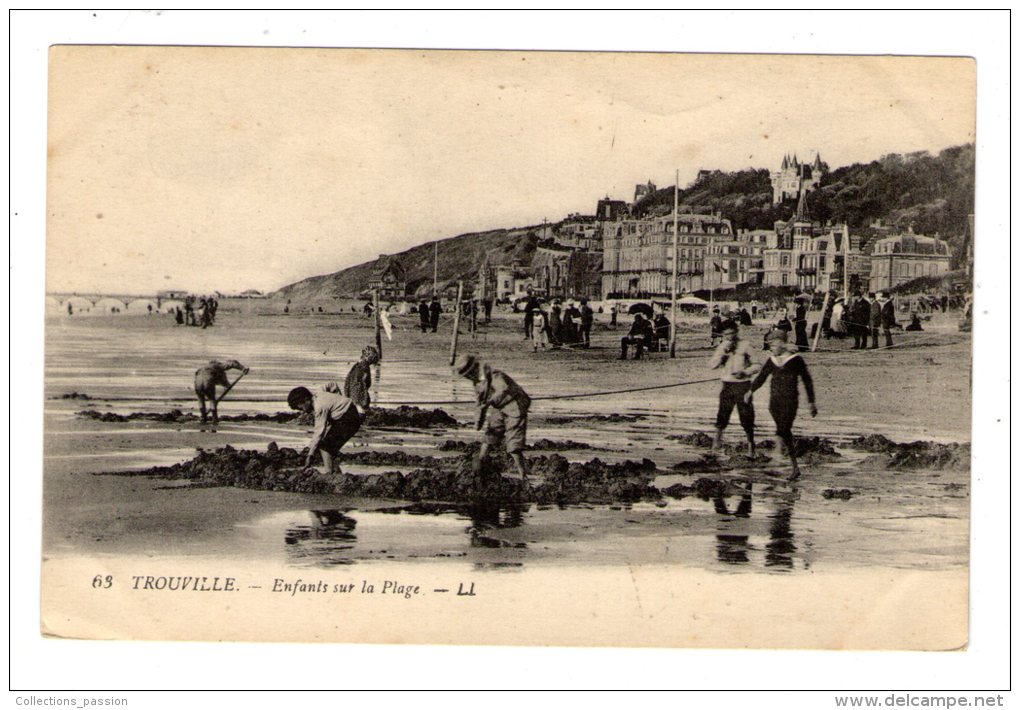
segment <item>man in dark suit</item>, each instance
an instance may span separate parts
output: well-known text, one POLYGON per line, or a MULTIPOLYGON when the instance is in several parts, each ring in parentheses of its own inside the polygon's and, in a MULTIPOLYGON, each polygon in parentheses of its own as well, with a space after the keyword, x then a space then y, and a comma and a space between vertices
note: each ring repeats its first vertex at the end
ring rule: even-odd
POLYGON ((868 299, 857 294, 857 300, 853 307, 852 328, 852 332, 854 339, 854 344, 853 349, 865 349, 867 346, 870 318, 871 304, 868 299))
POLYGON ((582 346, 585 348, 590 348, 590 334, 593 326, 594 316, 593 309, 589 306, 586 298, 580 299, 580 326, 582 346))
POLYGON ((634 317, 634 321, 628 334, 621 339, 621 360, 627 359, 627 351, 629 345, 635 345, 635 350, 634 359, 641 359, 643 354, 644 350, 650 346, 653 336, 653 330, 651 322, 644 317, 641 313, 635 313, 634 317))
POLYGON ((423 333, 427 332, 431 324, 429 305, 425 299, 422 299, 418 307, 418 311, 420 320, 420 326, 423 333))
POLYGON ((437 296, 433 296, 432 300, 429 307, 431 329, 433 333, 437 332, 439 322, 442 311, 442 306, 437 296))
MULTIPOLYGON (((897 325, 895 315, 895 307, 893 302, 883 291, 878 294, 877 302, 880 304, 881 324, 885 340, 885 347, 891 347, 893 343, 891 335, 891 329, 897 325)), ((876 340, 877 338, 877 329, 876 331, 876 340)))
POLYGON ((875 350, 878 346, 879 329, 882 319, 882 307, 874 293, 870 293, 869 296, 871 300, 869 315, 869 328, 871 339, 871 348, 875 350))

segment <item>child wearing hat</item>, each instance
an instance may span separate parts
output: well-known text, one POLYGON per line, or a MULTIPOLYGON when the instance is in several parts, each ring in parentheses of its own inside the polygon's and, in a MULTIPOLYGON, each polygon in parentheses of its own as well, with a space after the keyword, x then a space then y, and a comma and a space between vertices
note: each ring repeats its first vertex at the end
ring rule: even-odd
POLYGON ((473 465, 476 474, 480 471, 490 446, 497 445, 502 441, 522 480, 527 480, 528 472, 523 453, 525 446, 528 412, 531 400, 525 391, 508 375, 481 363, 473 355, 461 355, 454 365, 457 374, 473 381, 479 410, 475 429, 481 430, 485 426, 485 434, 478 456, 473 465))
POLYGON ((792 470, 788 480, 793 481, 800 477, 800 471, 796 458, 792 428, 797 412, 799 402, 798 379, 803 381, 810 406, 811 416, 817 416, 813 383, 805 362, 795 347, 788 344, 786 331, 775 330, 766 335, 768 348, 772 354, 751 384, 750 389, 744 396, 745 402, 751 403, 753 394, 771 376, 769 411, 775 421, 777 434, 786 450, 791 462, 792 470))
POLYGON ((305 462, 305 468, 312 468, 315 454, 321 453, 325 473, 334 473, 334 461, 343 445, 360 429, 362 419, 353 401, 341 393, 338 383, 330 382, 314 394, 305 387, 294 388, 288 395, 288 405, 291 409, 314 415, 314 428, 305 462))

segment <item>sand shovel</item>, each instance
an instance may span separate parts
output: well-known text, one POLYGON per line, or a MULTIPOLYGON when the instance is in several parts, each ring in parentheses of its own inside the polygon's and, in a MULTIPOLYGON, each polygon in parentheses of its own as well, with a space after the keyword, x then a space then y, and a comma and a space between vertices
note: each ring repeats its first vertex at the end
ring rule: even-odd
POLYGON ((219 403, 243 377, 247 374, 249 370, 245 368, 241 373, 233 382, 229 383, 227 387, 223 391, 216 400, 217 406, 219 403))

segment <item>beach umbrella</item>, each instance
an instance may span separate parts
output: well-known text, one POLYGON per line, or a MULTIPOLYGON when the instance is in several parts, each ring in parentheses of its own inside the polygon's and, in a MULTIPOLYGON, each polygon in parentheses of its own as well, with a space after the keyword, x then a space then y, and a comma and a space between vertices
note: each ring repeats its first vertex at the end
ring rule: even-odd
POLYGON ((693 295, 687 295, 678 299, 677 303, 680 305, 691 306, 697 306, 708 307, 709 302, 693 295))
POLYGON ((653 308, 651 304, 645 303, 635 303, 629 307, 628 314, 633 315, 637 313, 640 313, 645 316, 650 318, 653 314, 653 308))

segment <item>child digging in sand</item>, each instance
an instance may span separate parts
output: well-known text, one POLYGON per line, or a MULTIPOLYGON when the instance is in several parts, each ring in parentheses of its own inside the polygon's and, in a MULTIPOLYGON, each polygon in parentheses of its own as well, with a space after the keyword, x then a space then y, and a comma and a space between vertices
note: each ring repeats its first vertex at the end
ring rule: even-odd
POLYGON ((754 392, 761 387, 770 376, 772 377, 769 406, 769 411, 775 421, 777 434, 791 461, 792 470, 788 480, 793 481, 800 477, 800 470, 797 462, 792 429, 799 402, 798 379, 803 380, 812 416, 817 416, 813 383, 805 362, 797 351, 796 346, 791 347, 787 340, 787 331, 775 330, 767 334, 766 341, 771 355, 752 383, 750 389, 744 396, 744 401, 750 403, 754 392))
POLYGON ((454 365, 457 374, 473 381, 479 409, 476 427, 479 431, 485 426, 485 435, 478 456, 473 465, 475 473, 479 473, 490 446, 504 442, 507 453, 512 460, 522 481, 526 481, 528 477, 527 464, 523 456, 527 425, 527 416, 531 401, 530 397, 514 380, 504 373, 481 363, 472 355, 461 355, 454 365))

